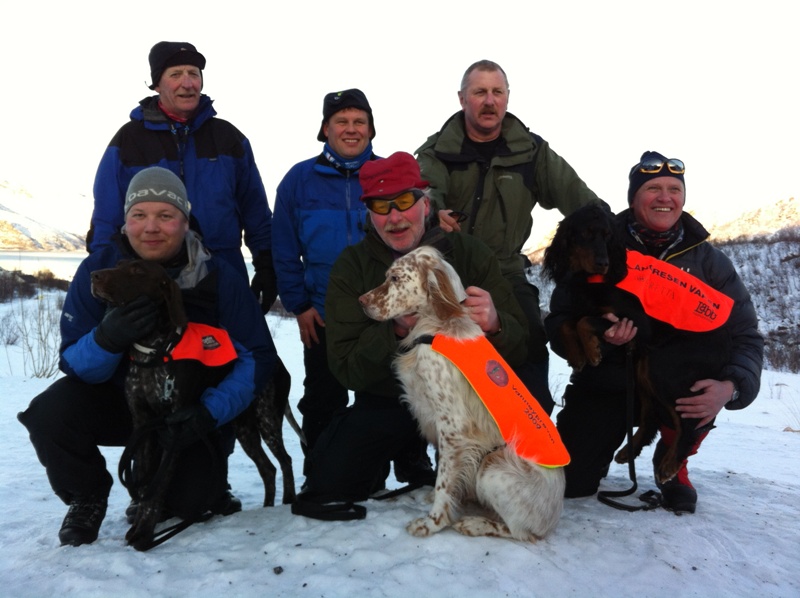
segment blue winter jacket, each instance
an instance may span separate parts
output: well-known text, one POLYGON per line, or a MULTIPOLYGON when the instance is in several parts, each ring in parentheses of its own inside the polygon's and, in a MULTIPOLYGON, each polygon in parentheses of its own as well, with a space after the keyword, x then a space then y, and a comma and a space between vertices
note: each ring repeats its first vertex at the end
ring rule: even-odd
POLYGON ((361 189, 357 171, 338 170, 322 155, 296 164, 291 168, 278 186, 275 204, 272 253, 278 284, 278 289, 282 304, 290 312, 300 314, 313 306, 325 318, 324 302, 331 267, 343 249, 358 242, 364 237, 366 228, 366 206, 360 201, 361 189))
MULTIPOLYGON (((246 282, 223 260, 213 256, 208 263, 209 273, 192 289, 183 289, 182 294, 188 320, 226 329, 234 343, 238 356, 233 369, 217 387, 206 389, 201 399, 219 426, 229 422, 246 408, 253 399, 255 390, 263 388, 272 374, 276 360, 276 351, 260 309, 246 282)), ((66 296, 61 318, 60 368, 66 375, 78 378, 90 384, 112 381, 122 387, 127 367, 127 353, 110 353, 99 346, 95 340, 95 329, 102 319, 107 308, 106 303, 92 296, 90 273, 96 270, 113 267, 122 259, 135 257, 125 250, 125 244, 117 242, 118 234, 113 244, 102 248, 86 257, 78 268, 66 296)))
POLYGON ((143 99, 130 115, 131 120, 121 127, 109 144, 100 162, 94 184, 94 208, 86 246, 90 252, 110 244, 110 239, 124 224, 123 204, 129 183, 135 174, 146 167, 160 166, 171 170, 183 180, 192 206, 192 217, 198 222, 205 246, 227 260, 247 277, 247 273, 241 250, 242 236, 253 257, 271 248, 271 214, 265 190, 248 139, 230 123, 217 117, 209 96, 202 95, 196 116, 186 124, 173 122, 159 109, 157 95, 143 99))

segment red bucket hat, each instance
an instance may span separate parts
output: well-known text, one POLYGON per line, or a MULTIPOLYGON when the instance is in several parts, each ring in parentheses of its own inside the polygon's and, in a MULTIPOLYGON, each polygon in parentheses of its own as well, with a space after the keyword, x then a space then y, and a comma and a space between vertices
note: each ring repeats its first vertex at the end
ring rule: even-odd
POLYGON ((371 198, 382 198, 391 199, 411 189, 423 189, 429 186, 429 182, 422 179, 419 165, 413 156, 405 152, 396 152, 387 158, 364 162, 359 172, 359 179, 362 189, 361 201, 371 198))

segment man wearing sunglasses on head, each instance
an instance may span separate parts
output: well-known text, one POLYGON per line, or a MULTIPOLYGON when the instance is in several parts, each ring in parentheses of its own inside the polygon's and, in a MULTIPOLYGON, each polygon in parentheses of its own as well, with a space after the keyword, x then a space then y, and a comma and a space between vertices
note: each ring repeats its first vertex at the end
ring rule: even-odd
MULTIPOLYGON (((757 316, 749 294, 728 257, 708 242, 709 233, 696 219, 683 211, 686 195, 684 162, 648 150, 629 172, 628 208, 616 216, 617 231, 627 248, 676 266, 735 301, 726 325, 732 341, 731 357, 718 380, 697 380, 691 390, 697 395, 678 399, 676 408, 682 417, 700 420, 694 432, 690 455, 694 455, 713 425, 714 419, 723 408, 736 410, 748 406, 758 395, 763 358, 763 339, 757 329, 757 316)), ((564 407, 557 416, 558 429, 572 461, 565 469, 568 497, 588 496, 595 493, 626 433, 626 345, 635 338, 637 330, 628 319, 608 316, 614 323, 605 334, 606 347, 600 365, 573 372, 564 396, 564 407)), ((669 481, 659 484, 663 506, 677 513, 695 513, 697 494, 688 477, 685 459, 678 474, 669 481)), ((556 333, 565 319, 570 317, 570 297, 565 285, 557 285, 551 299, 550 312, 545 321, 553 350, 563 356, 564 352, 556 333)), ((662 423, 653 461, 657 463, 675 436, 675 431, 662 423)), ((667 368, 683 367, 672 363, 664 363, 657 366, 667 368)), ((709 345, 708 352, 718 351, 719 347, 709 345)))
POLYGON ((441 230, 436 224, 427 192, 428 183, 421 179, 418 164, 410 153, 398 152, 387 158, 366 163, 361 170, 362 200, 368 209, 370 227, 364 240, 343 250, 331 271, 326 301, 328 353, 331 370, 343 385, 354 391, 355 403, 337 414, 321 435, 308 460, 307 486, 298 499, 302 503, 322 504, 337 501, 361 501, 382 488, 392 460, 400 453, 420 444, 417 423, 400 399, 401 388, 392 370, 392 362, 413 321, 413 315, 386 322, 378 322, 368 318, 358 300, 359 296, 384 282, 386 271, 396 258, 424 245, 431 245, 439 249, 460 275, 467 292, 465 304, 473 308, 473 318, 482 328, 491 342, 512 367, 522 365, 526 354, 527 326, 510 284, 502 275, 492 251, 475 237, 441 230))
POLYGON ((587 203, 599 201, 569 164, 551 149, 547 141, 532 132, 516 117, 508 112, 509 88, 506 73, 498 64, 488 60, 481 60, 471 65, 464 73, 458 93, 461 110, 449 118, 438 132, 433 135, 416 151, 423 175, 431 184, 431 199, 438 213, 443 229, 462 231, 481 239, 494 251, 504 275, 512 284, 529 323, 528 361, 520 376, 530 391, 550 414, 554 406, 548 384, 549 357, 546 337, 541 317, 538 289, 528 282, 524 271, 529 261, 521 252, 530 235, 533 223, 532 211, 537 204, 546 209, 557 209, 566 216, 587 203))

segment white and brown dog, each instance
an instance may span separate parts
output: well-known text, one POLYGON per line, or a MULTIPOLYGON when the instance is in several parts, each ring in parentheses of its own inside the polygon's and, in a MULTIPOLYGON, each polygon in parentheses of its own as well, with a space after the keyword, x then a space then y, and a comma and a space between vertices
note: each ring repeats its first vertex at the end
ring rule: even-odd
POLYGON ((420 343, 419 338, 440 334, 451 338, 469 340, 484 335, 461 302, 467 295, 457 274, 436 249, 421 247, 398 259, 389 269, 384 284, 358 298, 367 315, 375 320, 384 321, 410 314, 418 315, 416 323, 401 344, 403 351, 394 362, 394 368, 404 388, 404 396, 425 437, 438 448, 437 477, 432 506, 428 515, 410 522, 406 529, 414 536, 425 537, 451 526, 463 535, 508 537, 526 541, 535 541, 544 537, 554 529, 562 512, 564 488, 563 467, 546 467, 518 455, 511 443, 506 443, 496 422, 461 371, 447 358, 433 350, 430 344, 420 343), (467 516, 458 512, 469 504, 481 507, 479 514, 467 516))

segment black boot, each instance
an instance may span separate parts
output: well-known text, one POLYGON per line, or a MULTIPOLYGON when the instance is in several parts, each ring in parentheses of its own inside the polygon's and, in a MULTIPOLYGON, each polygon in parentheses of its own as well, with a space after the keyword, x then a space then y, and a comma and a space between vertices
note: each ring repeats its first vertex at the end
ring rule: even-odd
POLYGON ((427 442, 421 438, 418 443, 406 450, 395 458, 394 463, 394 471, 397 481, 402 483, 417 484, 435 486, 436 478, 436 472, 433 468, 431 461, 427 453, 427 442))
POLYGON ((59 534, 61 545, 79 546, 83 544, 90 544, 97 539, 100 527, 105 516, 107 508, 107 497, 92 496, 83 498, 74 498, 70 504, 68 512, 63 521, 59 534))

